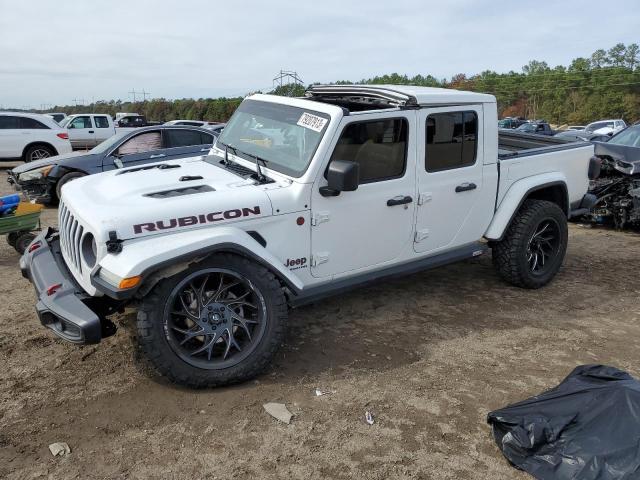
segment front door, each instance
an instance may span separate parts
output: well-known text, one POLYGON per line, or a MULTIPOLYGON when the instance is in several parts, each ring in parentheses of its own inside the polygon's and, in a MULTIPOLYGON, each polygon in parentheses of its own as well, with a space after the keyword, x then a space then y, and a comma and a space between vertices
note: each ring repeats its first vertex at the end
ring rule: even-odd
MULTIPOLYGON (((483 108, 479 105, 423 109, 418 112, 418 156, 416 173, 418 182, 417 217, 414 250, 418 252, 434 252, 448 250, 478 240, 486 227, 486 213, 481 210, 492 206, 483 204, 483 108)), ((496 197, 487 197, 494 201, 496 197)))
POLYGON ((95 137, 95 130, 90 116, 78 116, 71 121, 67 127, 70 141, 73 147, 76 148, 89 149, 96 145, 95 137))
POLYGON ((313 189, 311 204, 312 210, 311 274, 316 277, 324 277, 376 267, 395 260, 409 247, 412 236, 415 206, 415 150, 409 147, 415 144, 415 112, 396 112, 356 115, 345 117, 341 128, 333 141, 331 152, 313 189), (331 160, 345 160, 359 163, 360 181, 358 189, 350 192, 342 192, 337 196, 321 196, 319 188, 327 183, 323 175, 331 160))

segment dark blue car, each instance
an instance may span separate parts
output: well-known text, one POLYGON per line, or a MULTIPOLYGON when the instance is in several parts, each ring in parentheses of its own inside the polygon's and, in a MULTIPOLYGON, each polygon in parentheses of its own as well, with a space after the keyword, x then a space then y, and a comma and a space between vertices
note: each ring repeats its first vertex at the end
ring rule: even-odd
POLYGON ((173 159, 189 157, 207 154, 220 132, 195 127, 173 126, 160 126, 140 128, 133 131, 115 135, 87 152, 74 152, 24 164, 9 171, 8 181, 15 186, 17 190, 23 190, 29 198, 40 203, 55 203, 59 199, 62 186, 69 181, 83 176, 119 168, 129 167, 173 159))

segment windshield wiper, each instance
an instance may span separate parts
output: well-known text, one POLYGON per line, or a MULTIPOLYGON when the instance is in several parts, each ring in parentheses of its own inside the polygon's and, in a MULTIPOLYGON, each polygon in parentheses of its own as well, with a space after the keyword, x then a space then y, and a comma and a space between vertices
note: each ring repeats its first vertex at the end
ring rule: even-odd
POLYGON ((250 154, 245 152, 241 152, 244 153, 248 156, 253 157, 255 160, 257 180, 259 184, 267 182, 267 178, 262 172, 259 162, 262 162, 265 167, 267 162, 266 160, 256 155, 250 154))

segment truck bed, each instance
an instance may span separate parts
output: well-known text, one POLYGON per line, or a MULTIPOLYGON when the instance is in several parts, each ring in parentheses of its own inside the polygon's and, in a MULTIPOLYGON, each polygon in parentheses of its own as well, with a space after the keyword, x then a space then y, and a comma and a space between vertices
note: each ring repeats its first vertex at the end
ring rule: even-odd
POLYGON ((552 151, 563 150, 583 147, 587 142, 576 142, 551 136, 539 135, 517 132, 511 130, 501 129, 498 132, 498 155, 499 159, 504 159, 516 157, 521 157, 546 153, 552 151))

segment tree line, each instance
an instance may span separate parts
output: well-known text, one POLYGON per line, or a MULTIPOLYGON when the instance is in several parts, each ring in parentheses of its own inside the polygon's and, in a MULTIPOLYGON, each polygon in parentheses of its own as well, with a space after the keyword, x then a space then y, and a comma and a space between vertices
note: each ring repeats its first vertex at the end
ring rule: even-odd
MULTIPOLYGON (((394 73, 361 80, 356 82, 343 80, 334 84, 401 84, 450 88, 488 93, 496 96, 500 116, 519 116, 532 119, 543 118, 552 123, 582 124, 605 118, 624 118, 628 123, 640 120, 640 49, 637 44, 626 45, 620 43, 607 50, 598 49, 589 57, 577 57, 567 66, 560 65, 552 67, 544 61, 533 60, 523 67, 521 72, 500 73, 490 70, 473 75, 459 74, 447 79, 426 75, 408 76, 394 73)), ((152 120, 190 119, 216 121, 226 121, 243 99, 239 98, 210 98, 167 100, 162 98, 139 102, 125 102, 119 101, 97 102, 88 106, 56 106, 52 111, 63 111, 69 114, 92 111, 114 115, 118 112, 137 112, 152 120)), ((302 96, 306 87, 290 83, 277 88, 270 92, 279 95, 302 96)))

